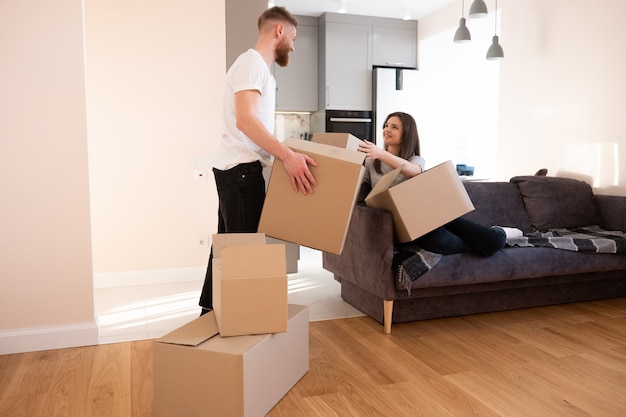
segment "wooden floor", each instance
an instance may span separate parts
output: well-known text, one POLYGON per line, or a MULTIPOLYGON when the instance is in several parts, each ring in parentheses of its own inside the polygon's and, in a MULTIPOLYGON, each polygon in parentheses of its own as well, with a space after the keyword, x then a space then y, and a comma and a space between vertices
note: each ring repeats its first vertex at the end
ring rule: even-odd
MULTIPOLYGON (((626 298, 394 325, 391 336, 383 334, 381 325, 366 317, 310 323, 310 370, 270 413, 270 417, 423 416, 495 416, 512 417, 575 416, 626 417, 626 298)), ((151 341, 134 342, 0 356, 0 416, 126 417, 152 416, 151 341)))

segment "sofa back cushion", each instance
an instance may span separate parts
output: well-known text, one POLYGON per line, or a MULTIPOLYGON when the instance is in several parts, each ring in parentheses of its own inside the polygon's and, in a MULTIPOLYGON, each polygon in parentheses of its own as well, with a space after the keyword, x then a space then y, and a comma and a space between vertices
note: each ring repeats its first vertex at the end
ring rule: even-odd
POLYGON ((562 228, 595 225, 600 223, 600 216, 595 203, 591 186, 583 181, 567 178, 539 176, 515 176, 509 181, 518 186, 531 223, 534 229, 543 230, 554 228, 562 228))
POLYGON ((520 229, 525 232, 532 231, 531 224, 525 209, 524 204, 517 186, 509 182, 481 182, 465 181, 464 185, 472 202, 475 206, 475 210, 463 216, 463 217, 475 222, 488 226, 496 225, 500 226, 515 227, 520 229))

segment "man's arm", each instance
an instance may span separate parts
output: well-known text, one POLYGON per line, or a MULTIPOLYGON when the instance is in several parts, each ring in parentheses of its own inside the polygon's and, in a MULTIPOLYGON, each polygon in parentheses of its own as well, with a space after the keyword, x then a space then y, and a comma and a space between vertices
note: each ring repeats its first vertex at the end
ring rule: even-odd
POLYGON ((317 166, 317 164, 311 157, 293 151, 281 143, 268 131, 260 120, 256 116, 256 111, 258 104, 260 93, 256 90, 246 90, 235 93, 236 121, 237 128, 260 147, 284 163, 285 168, 291 179, 292 187, 296 192, 300 189, 305 195, 313 192, 313 187, 317 184, 307 165, 317 166))

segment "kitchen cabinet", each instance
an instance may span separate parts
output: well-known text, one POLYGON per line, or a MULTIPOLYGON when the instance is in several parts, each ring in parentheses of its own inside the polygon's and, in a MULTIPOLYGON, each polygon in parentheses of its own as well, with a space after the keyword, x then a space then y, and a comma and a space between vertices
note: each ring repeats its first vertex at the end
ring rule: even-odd
POLYGON ((303 16, 297 16, 299 22, 294 50, 290 55, 290 61, 288 66, 282 67, 274 63, 272 68, 276 82, 276 109, 280 111, 317 111, 318 107, 318 34, 317 19, 303 16))
POLYGON ((371 26, 328 22, 325 28, 325 44, 324 91, 320 98, 324 100, 325 109, 371 110, 371 68, 372 64, 371 49, 371 26))
POLYGON ((409 68, 417 68, 417 38, 416 21, 412 22, 414 27, 399 27, 377 26, 373 26, 373 66, 387 66, 409 68))
POLYGON ((372 66, 389 66, 409 68, 417 68, 417 22, 394 19, 332 13, 324 13, 318 18, 319 36, 319 110, 347 110, 372 111, 372 66))

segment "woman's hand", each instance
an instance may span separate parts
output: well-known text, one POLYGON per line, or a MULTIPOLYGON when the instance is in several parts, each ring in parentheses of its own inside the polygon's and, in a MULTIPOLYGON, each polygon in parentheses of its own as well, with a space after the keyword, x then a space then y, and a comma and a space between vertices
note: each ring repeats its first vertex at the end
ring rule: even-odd
POLYGON ((362 152, 366 154, 366 159, 370 160, 381 159, 379 158, 387 152, 379 147, 377 147, 374 143, 364 140, 359 144, 358 151, 362 152))

